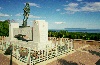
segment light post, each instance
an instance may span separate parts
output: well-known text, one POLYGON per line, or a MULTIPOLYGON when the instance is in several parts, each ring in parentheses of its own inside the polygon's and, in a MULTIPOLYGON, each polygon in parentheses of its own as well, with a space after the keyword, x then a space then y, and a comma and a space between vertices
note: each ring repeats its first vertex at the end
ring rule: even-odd
POLYGON ((13 48, 11 44, 10 49, 10 54, 11 56, 10 61, 10 65, 12 65, 12 52, 13 48))

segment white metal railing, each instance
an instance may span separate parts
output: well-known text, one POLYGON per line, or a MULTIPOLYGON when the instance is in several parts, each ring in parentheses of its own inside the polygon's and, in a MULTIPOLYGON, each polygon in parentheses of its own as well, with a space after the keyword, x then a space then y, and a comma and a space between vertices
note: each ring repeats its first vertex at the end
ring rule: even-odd
MULTIPOLYGON (((52 49, 52 47, 50 47, 50 45, 48 46, 48 45, 46 45, 46 49, 44 51, 41 51, 41 54, 40 54, 40 50, 35 50, 35 49, 27 48, 28 51, 27 52, 28 52, 28 55, 24 57, 21 57, 20 53, 19 52, 20 51, 20 46, 19 45, 17 45, 18 42, 13 42, 14 44, 13 44, 13 57, 15 57, 17 59, 20 60, 21 62, 28 63, 28 60, 30 65, 33 65, 53 58, 61 55, 64 54, 68 52, 68 50, 72 50, 73 49, 73 42, 67 40, 67 42, 65 44, 62 44, 62 42, 60 42, 60 44, 56 43, 55 47, 52 49), (36 56, 32 56, 31 54, 36 54, 36 56), (34 50, 35 52, 33 52, 31 50, 34 50), (70 49, 69 47, 71 47, 70 49), (16 49, 15 51, 14 49, 16 49), (36 52, 38 52, 37 54, 36 52), (72 45, 70 46, 70 45, 72 45), (51 48, 51 49, 50 49, 51 48)), ((9 46, 10 45, 10 41, 7 41, 4 43, 4 41, 2 40, 0 47, 4 52, 9 46), (2 47, 2 48, 1 47, 2 47)), ((51 45, 52 46, 52 45, 51 45)))

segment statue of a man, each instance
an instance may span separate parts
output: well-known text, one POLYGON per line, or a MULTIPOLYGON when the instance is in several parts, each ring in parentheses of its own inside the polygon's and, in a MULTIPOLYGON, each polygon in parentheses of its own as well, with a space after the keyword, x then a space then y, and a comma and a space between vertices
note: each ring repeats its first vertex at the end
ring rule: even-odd
POLYGON ((23 13, 24 17, 22 26, 25 27, 27 26, 27 21, 30 11, 29 3, 26 3, 26 5, 23 10, 24 10, 24 15, 23 13))

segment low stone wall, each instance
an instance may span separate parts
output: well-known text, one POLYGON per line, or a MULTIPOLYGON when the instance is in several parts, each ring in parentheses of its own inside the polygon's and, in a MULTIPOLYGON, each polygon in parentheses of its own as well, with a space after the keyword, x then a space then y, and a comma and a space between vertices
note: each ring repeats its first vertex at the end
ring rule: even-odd
POLYGON ((86 40, 86 42, 85 40, 86 44, 94 45, 95 41, 93 40, 86 40))
POLYGON ((94 45, 100 45, 100 41, 90 40, 86 40, 78 39, 74 39, 74 42, 73 43, 85 44, 94 45))
POLYGON ((93 45, 99 45, 100 47, 100 41, 94 41, 93 45))
POLYGON ((85 43, 85 40, 79 39, 74 39, 74 43, 78 43, 81 44, 85 43))
POLYGON ((86 40, 86 42, 85 40, 86 44, 95 45, 100 45, 100 41, 90 40, 86 40))

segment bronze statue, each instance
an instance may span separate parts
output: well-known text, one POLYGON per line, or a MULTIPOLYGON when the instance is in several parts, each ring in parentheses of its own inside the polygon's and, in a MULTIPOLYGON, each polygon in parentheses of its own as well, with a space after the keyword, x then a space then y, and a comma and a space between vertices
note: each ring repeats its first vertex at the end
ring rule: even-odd
POLYGON ((25 27, 27 26, 27 20, 30 12, 30 8, 29 3, 26 3, 26 5, 23 10, 24 10, 24 14, 23 15, 24 17, 22 26, 25 27))

